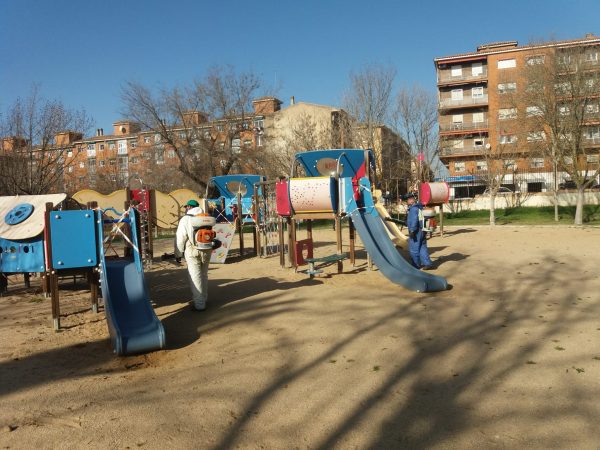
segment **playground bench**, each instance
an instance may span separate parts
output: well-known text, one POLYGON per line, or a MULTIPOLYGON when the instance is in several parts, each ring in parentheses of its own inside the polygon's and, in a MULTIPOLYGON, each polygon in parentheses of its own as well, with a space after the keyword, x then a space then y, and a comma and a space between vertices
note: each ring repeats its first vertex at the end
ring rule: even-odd
POLYGON ((317 263, 329 264, 330 263, 341 261, 347 258, 349 256, 346 254, 334 254, 323 257, 317 258, 305 258, 305 261, 309 263, 309 267, 304 273, 308 274, 312 279, 314 276, 323 272, 323 270, 316 268, 315 265, 317 263))

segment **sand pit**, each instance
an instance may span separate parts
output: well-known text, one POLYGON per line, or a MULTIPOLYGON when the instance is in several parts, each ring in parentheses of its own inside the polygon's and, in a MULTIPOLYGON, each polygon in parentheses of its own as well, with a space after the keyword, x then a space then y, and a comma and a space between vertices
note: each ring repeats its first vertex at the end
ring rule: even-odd
MULTIPOLYGON (((29 290, 12 278, 9 295, 0 299, 0 448, 512 448, 598 448, 600 414, 600 289, 599 268, 600 228, 518 227, 451 228, 444 238, 434 237, 429 244, 440 275, 446 276, 453 289, 435 294, 415 294, 390 283, 376 270, 370 272, 359 240, 358 265, 352 269, 346 260, 344 274, 335 274, 335 264, 325 269, 327 277, 315 279, 280 267, 278 258, 233 260, 224 265, 211 266, 208 311, 194 314, 186 303, 189 298, 185 267, 158 261, 146 275, 152 297, 167 334, 168 350, 140 356, 118 358, 112 355, 103 313, 92 314, 85 286, 65 279, 61 293, 62 331, 57 333, 51 327, 50 302, 41 295, 35 278, 29 290)), ((316 230, 316 256, 334 252, 333 230, 316 230)))

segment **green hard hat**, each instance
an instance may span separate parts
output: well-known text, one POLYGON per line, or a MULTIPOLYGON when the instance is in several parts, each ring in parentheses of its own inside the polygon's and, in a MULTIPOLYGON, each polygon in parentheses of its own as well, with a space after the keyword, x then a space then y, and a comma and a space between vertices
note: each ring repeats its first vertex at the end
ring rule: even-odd
POLYGON ((197 207, 199 206, 199 204, 196 200, 192 199, 187 201, 186 206, 197 207))

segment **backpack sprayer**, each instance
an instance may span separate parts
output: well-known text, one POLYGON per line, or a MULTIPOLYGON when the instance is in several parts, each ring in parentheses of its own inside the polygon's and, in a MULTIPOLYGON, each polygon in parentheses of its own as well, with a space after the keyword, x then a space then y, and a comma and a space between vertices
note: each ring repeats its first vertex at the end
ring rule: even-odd
POLYGON ((192 243, 194 247, 199 250, 213 250, 213 241, 215 240, 216 234, 212 227, 216 224, 216 219, 208 214, 205 213, 192 216, 190 222, 194 230, 194 242, 192 243))

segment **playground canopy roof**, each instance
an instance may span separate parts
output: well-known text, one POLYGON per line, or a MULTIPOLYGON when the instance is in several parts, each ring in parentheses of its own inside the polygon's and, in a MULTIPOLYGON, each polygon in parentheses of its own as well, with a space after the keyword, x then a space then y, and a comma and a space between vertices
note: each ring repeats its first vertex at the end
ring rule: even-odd
POLYGON ((241 194, 242 198, 249 198, 253 196, 254 190, 254 184, 265 180, 265 177, 260 175, 244 174, 238 174, 234 175, 227 175, 212 177, 209 183, 214 185, 218 189, 221 196, 227 198, 235 198, 238 192, 241 194))
POLYGON ((339 158, 341 170, 340 177, 355 177, 358 172, 362 170, 364 175, 364 164, 366 157, 365 153, 367 153, 371 166, 374 167, 374 158, 372 150, 352 149, 330 149, 326 150, 317 150, 297 153, 295 156, 295 161, 300 162, 304 168, 307 176, 311 177, 324 176, 330 176, 336 173, 339 158))

